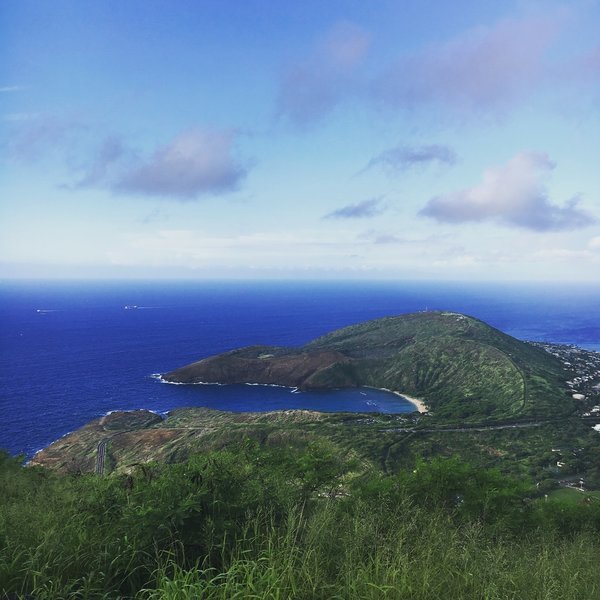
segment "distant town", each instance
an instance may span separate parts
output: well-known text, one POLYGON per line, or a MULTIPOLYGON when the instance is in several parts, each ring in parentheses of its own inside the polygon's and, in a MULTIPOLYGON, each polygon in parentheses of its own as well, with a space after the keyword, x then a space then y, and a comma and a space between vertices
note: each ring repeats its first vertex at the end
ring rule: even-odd
POLYGON ((590 408, 589 413, 600 413, 600 352, 588 350, 569 344, 563 344, 531 342, 535 346, 542 348, 560 360, 567 369, 574 375, 566 382, 570 389, 575 400, 585 401, 586 408, 594 400, 597 404, 590 408))

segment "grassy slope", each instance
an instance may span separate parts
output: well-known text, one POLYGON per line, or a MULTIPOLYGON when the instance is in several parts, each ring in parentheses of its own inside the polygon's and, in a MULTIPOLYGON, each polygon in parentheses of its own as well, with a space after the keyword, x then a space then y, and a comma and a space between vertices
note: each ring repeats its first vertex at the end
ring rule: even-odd
MULTIPOLYGON (((424 600, 482 598, 491 600, 522 599, 569 600, 598 597, 600 592, 599 549, 600 514, 595 503, 582 506, 534 499, 531 487, 455 461, 424 463, 395 477, 382 477, 374 473, 356 474, 355 462, 327 443, 308 445, 300 452, 245 443, 230 450, 200 455, 181 465, 139 467, 130 477, 60 477, 41 469, 20 469, 16 461, 0 461, 0 535, 0 595, 22 593, 37 600, 130 598, 172 600, 206 598, 315 599, 354 598, 424 600)), ((191 425, 190 414, 178 414, 177 425, 191 425)), ((258 419, 254 426, 268 424, 258 419)))
POLYGON ((103 439, 109 439, 105 472, 123 473, 150 461, 165 463, 182 462, 195 453, 219 449, 251 438, 266 446, 275 448, 300 447, 311 441, 325 440, 339 448, 346 455, 357 457, 364 472, 380 471, 394 473, 403 468, 411 469, 420 457, 458 456, 475 465, 498 468, 536 482, 551 479, 555 481, 569 475, 591 476, 600 456, 600 435, 580 419, 571 418, 532 427, 454 431, 439 430, 432 419, 411 415, 365 415, 303 411, 287 411, 267 413, 231 413, 202 408, 177 409, 164 421, 153 423, 141 412, 136 414, 137 423, 132 419, 110 421, 103 426, 97 421, 59 440, 37 456, 36 462, 64 472, 91 472, 94 468, 97 443, 103 439), (562 469, 555 469, 559 459, 566 464, 562 469), (552 452, 552 448, 561 448, 563 453, 552 452))
POLYGON ((516 416, 539 416, 572 412, 572 403, 564 392, 564 374, 561 364, 547 353, 515 339, 476 319, 455 313, 441 312, 427 312, 380 319, 345 328, 321 337, 305 346, 306 350, 335 350, 357 359, 356 374, 360 384, 389 388, 423 397, 431 409, 440 417, 464 419, 470 417, 510 418, 516 416))

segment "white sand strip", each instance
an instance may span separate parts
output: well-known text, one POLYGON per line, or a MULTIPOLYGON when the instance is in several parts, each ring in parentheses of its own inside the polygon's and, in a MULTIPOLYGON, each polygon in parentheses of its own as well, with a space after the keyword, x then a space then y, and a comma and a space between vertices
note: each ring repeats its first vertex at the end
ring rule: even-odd
POLYGON ((408 395, 404 393, 386 388, 378 388, 380 389, 394 394, 402 397, 414 404, 419 413, 427 413, 428 409, 422 399, 415 398, 408 395))

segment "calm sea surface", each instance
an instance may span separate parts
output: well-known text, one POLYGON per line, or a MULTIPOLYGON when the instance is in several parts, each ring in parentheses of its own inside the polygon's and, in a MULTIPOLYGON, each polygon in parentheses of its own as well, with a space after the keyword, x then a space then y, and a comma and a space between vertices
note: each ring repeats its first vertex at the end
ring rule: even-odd
POLYGON ((54 282, 1 282, 0 287, 0 406, 2 413, 0 448, 28 455, 93 418, 111 410, 145 408, 163 412, 179 406, 202 406, 239 411, 308 408, 320 410, 402 412, 413 410, 412 405, 395 396, 373 390, 354 390, 317 393, 293 393, 290 389, 259 386, 188 386, 163 384, 151 377, 209 355, 250 344, 300 345, 330 330, 365 320, 426 309, 441 309, 463 312, 479 318, 520 339, 573 343, 594 350, 600 350, 600 287, 578 286, 404 283, 312 283, 54 282), (125 305, 138 305, 137 309, 125 310, 125 305))

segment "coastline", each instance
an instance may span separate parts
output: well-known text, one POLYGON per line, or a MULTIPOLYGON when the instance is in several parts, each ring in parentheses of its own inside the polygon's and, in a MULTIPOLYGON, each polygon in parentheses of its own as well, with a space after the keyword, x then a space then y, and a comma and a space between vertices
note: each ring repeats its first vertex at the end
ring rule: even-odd
MULTIPOLYGON (((394 394, 407 400, 414 405, 417 411, 422 414, 428 413, 428 409, 423 400, 413 397, 401 392, 387 388, 370 386, 360 386, 362 387, 375 389, 394 394)), ((153 374, 152 377, 156 379, 161 383, 173 385, 205 385, 210 386, 214 385, 219 386, 228 385, 223 383, 203 382, 197 382, 189 383, 168 381, 162 378, 162 374, 153 374)), ((291 393, 300 393, 297 387, 288 386, 277 384, 270 384, 245 382, 237 385, 258 386, 285 388, 290 389, 291 393)))
POLYGON ((423 400, 410 396, 404 393, 386 388, 377 388, 385 391, 390 392, 407 400, 414 404, 418 412, 423 414, 428 412, 428 409, 423 400))

